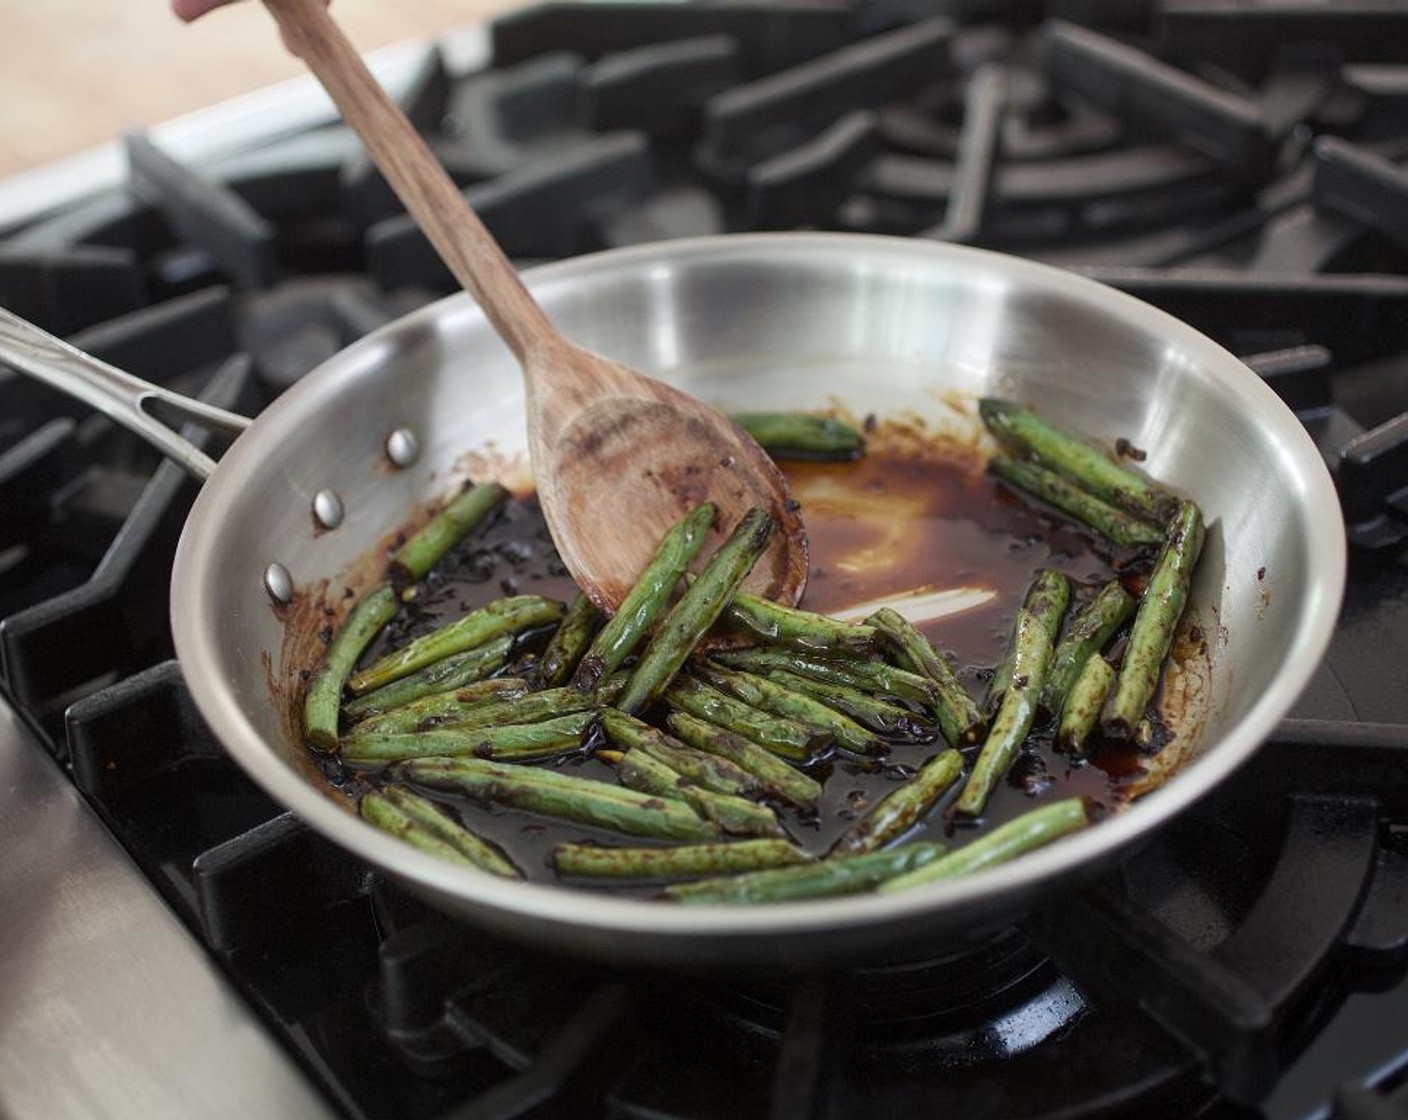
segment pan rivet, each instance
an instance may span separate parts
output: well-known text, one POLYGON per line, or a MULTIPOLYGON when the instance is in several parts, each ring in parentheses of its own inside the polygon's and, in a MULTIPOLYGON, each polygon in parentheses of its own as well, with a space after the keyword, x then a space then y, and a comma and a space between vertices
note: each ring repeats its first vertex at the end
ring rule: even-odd
POLYGON ((410 466, 418 458, 419 452, 418 440, 410 428, 400 427, 391 432, 387 439, 385 447, 388 458, 397 466, 403 468, 410 466))
POLYGON ((316 520, 324 529, 335 529, 343 522, 345 511, 342 500, 334 491, 324 489, 318 492, 313 498, 313 510, 316 520))
POLYGON ((289 572, 282 564, 275 562, 267 566, 264 573, 264 584, 267 591, 272 598, 281 603, 287 603, 292 600, 294 592, 293 580, 289 572))

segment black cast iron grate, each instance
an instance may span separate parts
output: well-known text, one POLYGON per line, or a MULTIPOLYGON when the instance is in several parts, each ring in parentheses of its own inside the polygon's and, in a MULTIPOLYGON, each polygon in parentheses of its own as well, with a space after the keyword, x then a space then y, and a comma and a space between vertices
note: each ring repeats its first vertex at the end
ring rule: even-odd
MULTIPOLYGON (((1174 313, 1245 357, 1299 414, 1336 472, 1356 556, 1334 647, 1297 713, 1249 769, 1105 882, 966 959, 777 983, 605 972, 486 939, 440 920, 279 810, 235 770, 194 712, 169 655, 164 579, 193 486, 108 423, 0 372, 0 683, 151 879, 342 1111, 353 1118, 558 1115, 828 1117, 925 1113, 1049 1117, 1091 1113, 1241 1115, 1239 1103, 1282 1092, 1285 1071, 1360 990, 1401 986, 1406 941, 1403 778, 1408 510, 1408 254, 1402 223, 1408 86, 1401 7, 1350 4, 1327 23, 1302 5, 1004 0, 936 4, 873 0, 842 5, 543 5, 496 21, 488 71, 453 75, 431 48, 404 96, 406 108, 506 247, 522 263, 672 236, 797 226, 938 237, 1069 264, 1174 313)), ((0 302, 140 374, 251 412, 316 364, 374 327, 450 289, 452 283, 346 129, 329 126, 189 168, 138 135, 128 139, 132 184, 5 234, 0 246, 0 302)), ((1348 1085, 1337 1107, 1354 1117, 1392 1102, 1348 1085)))

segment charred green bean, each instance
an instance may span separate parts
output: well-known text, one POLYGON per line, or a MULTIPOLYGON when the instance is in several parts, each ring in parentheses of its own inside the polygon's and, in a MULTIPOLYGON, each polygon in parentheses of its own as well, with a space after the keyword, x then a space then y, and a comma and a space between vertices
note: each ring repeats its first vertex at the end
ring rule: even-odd
POLYGON ((391 786, 378 791, 370 791, 362 796, 359 805, 360 815, 379 829, 431 854, 450 861, 469 865, 506 878, 523 878, 523 873, 501 849, 458 822, 452 820, 434 803, 403 788, 391 786))
POLYGON ((563 604, 535 595, 524 595, 497 600, 383 657, 371 666, 356 673, 349 679, 349 686, 354 693, 361 694, 407 676, 446 657, 482 645, 503 634, 514 633, 559 622, 565 610, 563 604))
POLYGON ((816 780, 799 771, 770 751, 745 737, 683 711, 669 713, 666 722, 670 730, 689 746, 729 761, 746 771, 759 783, 762 794, 806 811, 815 810, 822 788, 816 780))
POLYGON ((713 687, 753 707, 827 732, 837 745, 858 753, 874 755, 885 754, 888 748, 880 737, 842 713, 834 710, 807 694, 791 690, 764 677, 715 665, 703 664, 695 667, 694 675, 713 687))
MULTIPOLYGON (((382 714, 371 716, 353 725, 349 734, 361 736, 372 734, 408 734, 461 718, 480 708, 498 705, 505 701, 527 696, 528 684, 524 679, 504 677, 478 681, 456 690, 431 694, 382 714)), ((522 719, 507 722, 528 722, 522 719)))
POLYGON ((879 801, 838 839, 830 851, 831 856, 860 854, 881 849, 913 828, 954 784, 963 772, 963 758, 956 749, 946 748, 925 763, 912 779, 898 786, 879 801))
POLYGON ((986 397, 978 403, 980 414, 989 431, 1005 445, 1031 457, 1064 476, 1093 495, 1161 526, 1174 514, 1177 500, 1143 476, 1130 470, 1101 451, 1062 431, 1013 402, 986 397))
POLYGON ((927 707, 937 702, 934 686, 922 676, 877 660, 856 657, 831 659, 788 649, 755 648, 716 652, 711 658, 729 667, 764 674, 774 669, 797 674, 814 680, 846 686, 880 697, 888 697, 927 707))
POLYGON ((776 523, 766 510, 755 507, 745 515, 661 622, 635 667, 625 690, 615 703, 622 710, 631 714, 653 702, 675 676, 702 636, 714 623, 765 550, 776 528, 776 523))
POLYGON ((566 612, 533 672, 534 681, 538 688, 553 688, 567 684, 590 645, 601 624, 601 614, 584 593, 578 591, 570 602, 566 612))
POLYGON ((568 686, 537 692, 532 692, 471 708, 457 717, 437 726, 446 730, 463 731, 503 724, 526 724, 567 715, 598 707, 619 692, 624 683, 619 676, 606 680, 598 697, 587 696, 568 686))
POLYGON ((400 769, 400 775, 413 782, 436 789, 461 793, 484 802, 498 804, 627 834, 660 839, 705 840, 714 837, 718 830, 685 802, 640 793, 620 786, 532 766, 508 765, 474 759, 433 758, 407 762, 400 769))
POLYGON ((956 814, 980 816, 991 793, 1007 771, 1035 721, 1039 698, 1053 653, 1053 642, 1069 599, 1069 584, 1064 575, 1049 568, 1039 572, 1019 608, 1010 644, 1012 672, 998 712, 954 808, 956 814))
POLYGON ((1054 653, 1050 670, 1041 698, 1042 707, 1053 714, 1061 711, 1068 693, 1091 656, 1102 650, 1116 632, 1134 613, 1135 599, 1126 592, 1118 580, 1111 580, 1092 598, 1075 611, 1054 653))
POLYGON ((481 523, 507 499, 508 491, 497 483, 482 483, 465 490, 396 550, 390 561, 389 576, 399 587, 420 580, 453 546, 481 523))
POLYGON ((736 593, 724 612, 724 617, 728 623, 764 641, 813 653, 826 652, 867 655, 875 651, 876 635, 871 627, 839 621, 813 612, 784 606, 745 592, 736 593))
POLYGON ((717 506, 704 502, 680 520, 665 534, 642 573, 613 616, 601 628, 574 672, 573 685, 583 691, 594 691, 599 681, 623 663, 669 605, 670 598, 689 564, 699 552, 717 515, 717 506))
POLYGON ((595 711, 587 710, 536 722, 455 729, 440 728, 414 733, 361 733, 345 736, 342 749, 342 760, 352 766, 366 766, 426 757, 456 758, 464 756, 505 761, 539 760, 573 752, 580 748, 583 734, 598 716, 595 711))
POLYGON ((398 600, 390 584, 383 584, 367 594, 358 601, 328 647, 321 664, 310 680, 304 698, 304 735, 316 750, 333 751, 339 746, 338 726, 342 691, 358 659, 380 631, 394 616, 398 600))
POLYGON ((942 845, 916 842, 885 850, 843 858, 832 858, 802 865, 673 885, 665 889, 665 897, 687 904, 742 903, 764 903, 858 893, 875 889, 891 879, 920 869, 941 858, 945 850, 942 845))
POLYGON ((559 844, 552 852, 552 863, 558 874, 589 878, 652 880, 746 872, 807 862, 809 857, 788 841, 776 839, 753 839, 735 841, 645 848, 573 843, 559 844))
POLYGON ((834 418, 799 412, 752 412, 731 414, 731 419, 741 427, 774 458, 796 457, 810 459, 847 460, 859 458, 864 452, 865 442, 861 433, 851 426, 834 418))
POLYGON ((1097 722, 1103 705, 1115 679, 1115 671, 1099 652, 1091 654, 1066 696, 1060 714, 1056 741, 1059 748, 1071 753, 1080 753, 1097 722))
POLYGON ((344 714, 353 721, 392 710, 433 694, 452 691, 487 678, 504 666, 513 647, 513 635, 504 634, 482 645, 440 660, 411 675, 355 698, 343 706, 344 714))
POLYGON ((878 888, 883 893, 898 892, 925 883, 967 874, 1008 861, 1052 842, 1089 824, 1086 806, 1081 798, 1069 798, 1030 811, 943 857, 914 870, 891 879, 878 888))
POLYGON ((780 670, 769 670, 761 675, 782 687, 808 695, 829 707, 850 717, 863 726, 892 740, 914 742, 929 742, 939 735, 938 727, 913 711, 845 685, 831 683, 780 670))
POLYGON ((882 608, 866 620, 892 648, 897 658, 908 669, 927 679, 933 687, 933 711, 947 740, 956 747, 981 740, 986 722, 980 709, 958 679, 948 662, 922 633, 897 612, 889 608, 882 608))
POLYGON ((631 789, 684 801, 691 805, 701 816, 717 825, 721 832, 732 835, 781 837, 784 833, 776 816, 766 805, 733 795, 717 793, 692 783, 680 773, 644 751, 631 749, 625 752, 617 765, 617 775, 622 784, 631 789))
POLYGON ((989 469, 1012 486, 1042 501, 1088 527, 1120 548, 1135 548, 1156 545, 1162 541, 1163 533, 1158 526, 1131 514, 1095 496, 1060 474, 1036 462, 999 454, 990 461, 989 469))
POLYGON ((1014 653, 1013 636, 1009 636, 1009 640, 1002 657, 989 680, 982 704, 982 709, 989 720, 996 716, 1012 678, 1014 653))
POLYGON ((752 774, 723 757, 691 747, 671 737, 661 730, 616 709, 608 708, 602 712, 603 731, 611 741, 628 749, 648 754, 698 785, 716 792, 746 797, 761 792, 761 784, 752 774))
POLYGON ((1182 501, 1170 526, 1169 534, 1135 614, 1121 666, 1101 716, 1101 731, 1112 738, 1128 738, 1154 695, 1178 625, 1186 606, 1194 570, 1206 535, 1200 510, 1192 501, 1182 501))
MULTIPOLYGON (((992 676, 984 700, 984 708, 990 716, 995 716, 1012 681, 1016 656, 1020 647, 1020 640, 1025 632, 1020 624, 1024 615, 1019 609, 1017 622, 1011 633, 1002 658, 992 676)), ((1027 591, 1028 598, 1044 587, 1046 592, 1057 597, 1055 602, 1040 604, 1040 610, 1044 617, 1054 615, 1052 634, 1054 657, 1054 642, 1060 628, 1061 619, 1069 605, 1070 587, 1068 580, 1056 573, 1042 570, 1027 591)), ((1021 609, 1027 609, 1025 600, 1021 609)))
POLYGON ((830 735, 820 729, 760 710, 720 691, 693 677, 677 678, 663 696, 669 706, 729 730, 793 762, 806 763, 812 760, 831 744, 830 735))

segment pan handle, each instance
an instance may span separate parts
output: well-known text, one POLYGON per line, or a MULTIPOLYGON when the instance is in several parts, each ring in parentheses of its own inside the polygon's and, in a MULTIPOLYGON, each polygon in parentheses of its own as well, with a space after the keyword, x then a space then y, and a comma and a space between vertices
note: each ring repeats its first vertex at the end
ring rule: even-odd
POLYGON ((250 425, 250 419, 183 396, 143 380, 79 350, 0 307, 0 361, 88 405, 134 432, 198 479, 204 482, 215 469, 215 461, 177 433, 173 425, 183 421, 238 434, 250 425), (150 410, 157 408, 172 419, 169 425, 150 410))

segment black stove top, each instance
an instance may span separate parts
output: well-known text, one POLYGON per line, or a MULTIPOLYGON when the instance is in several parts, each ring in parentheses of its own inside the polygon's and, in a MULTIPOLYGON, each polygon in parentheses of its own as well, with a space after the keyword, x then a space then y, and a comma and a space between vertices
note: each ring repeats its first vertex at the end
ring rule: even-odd
MULTIPOLYGON (((761 228, 823 228, 939 238, 1005 250, 1081 270, 1172 312, 1242 355, 1304 420, 1337 476, 1353 549, 1350 587, 1332 648, 1306 696, 1252 763, 1103 881, 959 957, 794 980, 614 972, 502 943, 438 917, 280 811, 227 760, 185 694, 167 632, 167 572, 195 485, 100 416, 0 371, 0 686, 47 750, 334 1107, 351 1118, 584 1116, 816 1118, 878 1116, 1408 1117, 1398 1089, 1408 1058, 1408 248, 1408 76, 1408 7, 1394 0, 1340 4, 1047 0, 863 0, 857 4, 546 4, 494 23, 491 67, 454 75, 431 47, 402 100, 495 235, 520 264, 661 238, 761 228)), ((0 235, 0 303, 123 368, 248 413, 357 337, 453 288, 450 278, 344 128, 311 129, 192 167, 140 135, 126 138, 131 181, 0 235)))

